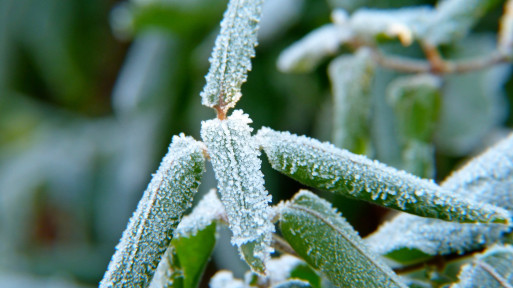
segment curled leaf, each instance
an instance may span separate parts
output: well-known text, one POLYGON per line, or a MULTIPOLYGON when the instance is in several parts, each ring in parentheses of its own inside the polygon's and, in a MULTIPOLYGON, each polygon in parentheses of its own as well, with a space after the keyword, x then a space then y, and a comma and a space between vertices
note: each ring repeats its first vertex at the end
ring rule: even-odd
POLYGON ((278 132, 264 127, 257 133, 256 137, 263 148, 273 168, 306 185, 320 189, 355 198, 368 201, 387 207, 422 216, 462 222, 493 222, 504 223, 509 221, 510 216, 504 209, 478 202, 470 202, 463 198, 455 196, 448 190, 442 189, 435 183, 395 169, 360 155, 353 154, 346 150, 339 149, 328 143, 322 143, 317 140, 284 132, 278 132))
POLYGON ((149 285, 159 261, 169 245, 174 231, 187 208, 191 207, 193 196, 197 192, 204 169, 204 146, 193 138, 182 136, 174 136, 168 152, 162 161, 158 170, 154 175, 128 224, 117 247, 102 281, 99 287, 145 287, 149 285))

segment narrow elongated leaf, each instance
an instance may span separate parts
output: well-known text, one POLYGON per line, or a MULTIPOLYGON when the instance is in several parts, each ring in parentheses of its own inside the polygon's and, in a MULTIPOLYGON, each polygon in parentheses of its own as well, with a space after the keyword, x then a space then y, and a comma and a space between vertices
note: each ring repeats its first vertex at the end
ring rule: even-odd
POLYGON ((466 36, 469 31, 485 13, 489 11, 502 1, 500 0, 443 0, 445 1, 440 1, 436 8, 436 12, 428 19, 426 30, 424 33, 423 40, 433 45, 446 44, 466 36))
MULTIPOLYGON (((401 214, 382 226, 378 231, 368 237, 366 241, 373 251, 401 262, 413 262, 421 260, 427 255, 447 254, 456 252, 461 253, 481 248, 488 244, 498 241, 502 234, 510 230, 509 226, 494 224, 466 224, 452 223, 418 217, 406 214, 401 214), (405 259, 400 251, 415 250, 422 254, 416 255, 409 253, 410 259, 405 259)), ((493 204, 506 209, 511 212, 513 208, 512 189, 513 191, 513 134, 508 137, 454 173, 442 183, 442 187, 451 191, 455 194, 470 200, 493 204)))
POLYGON ((245 283, 249 286, 260 286, 269 285, 273 287, 288 280, 293 279, 301 280, 310 283, 311 287, 319 288, 321 280, 319 276, 309 265, 299 258, 286 254, 285 254, 280 257, 271 259, 267 264, 268 273, 266 277, 259 277, 251 272, 245 275, 245 283))
POLYGON ((280 210, 280 228, 283 235, 298 254, 313 267, 322 271, 337 287, 404 287, 391 269, 379 261, 378 256, 372 254, 367 248, 355 230, 332 207, 329 203, 306 190, 301 190, 290 202, 284 203, 280 210))
POLYGON ((483 253, 476 256, 472 262, 463 266, 459 276, 460 282, 450 286, 452 288, 476 288, 480 287, 495 288, 509 288, 513 287, 513 248, 510 244, 505 246, 495 246, 488 249, 483 253))
POLYGON ((174 136, 168 152, 162 161, 159 168, 147 188, 118 245, 102 281, 99 287, 147 287, 163 254, 171 241, 174 229, 176 228, 186 209, 191 206, 193 196, 199 187, 201 176, 204 170, 204 146, 192 138, 181 135, 180 137, 174 136))
POLYGON ((231 229, 233 233, 232 243, 238 246, 241 253, 254 272, 265 273, 265 263, 270 257, 271 234, 274 230, 270 217, 271 210, 268 203, 272 200, 265 189, 263 175, 260 170, 261 162, 258 157, 260 153, 250 134, 252 130, 248 124, 252 122, 248 115, 237 109, 228 119, 224 120, 215 119, 202 122, 201 135, 207 146, 218 183, 222 203, 225 207, 231 229))
POLYGON ((230 108, 234 107, 236 103, 241 97, 241 87, 247 78, 247 71, 251 70, 251 62, 250 58, 255 56, 255 52, 254 48, 257 43, 257 34, 263 0, 230 0, 228 6, 221 24, 221 30, 216 40, 210 60, 210 69, 206 77, 206 85, 201 93, 202 100, 202 104, 209 107, 223 110, 225 112, 230 108))
POLYGON ((344 148, 356 154, 371 154, 370 131, 371 93, 371 86, 374 74, 375 66, 374 62, 371 57, 369 49, 361 49, 353 56, 340 56, 331 62, 328 70, 332 86, 334 102, 334 118, 333 143, 338 147, 344 148))
POLYGON ((362 156, 353 154, 344 149, 339 149, 328 143, 322 143, 317 140, 284 132, 278 132, 264 127, 258 132, 256 137, 263 148, 273 168, 302 183, 312 187, 359 199, 422 216, 462 222, 494 222, 503 223, 509 221, 509 213, 503 209, 487 204, 476 202, 470 202, 454 195, 449 191, 441 188, 433 182, 421 179, 413 175, 395 169, 362 156))

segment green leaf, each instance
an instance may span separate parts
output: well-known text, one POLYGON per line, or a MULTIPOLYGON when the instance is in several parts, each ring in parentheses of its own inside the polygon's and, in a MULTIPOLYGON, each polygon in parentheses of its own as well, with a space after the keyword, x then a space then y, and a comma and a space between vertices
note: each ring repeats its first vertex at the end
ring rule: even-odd
POLYGON ((513 287, 513 248, 510 244, 505 246, 493 246, 481 254, 477 255, 472 262, 462 267, 459 276, 460 282, 451 286, 451 288, 476 288, 480 287, 495 288, 509 288, 513 287))
POLYGON ((186 210, 191 206, 193 197, 197 191, 204 169, 204 145, 190 137, 182 136, 174 136, 168 152, 162 161, 158 170, 154 175, 126 229, 123 234, 101 283, 99 287, 111 287, 116 286, 145 287, 149 285, 159 261, 169 245, 174 231, 186 210))
POLYGON ((405 287, 391 269, 380 261, 378 257, 372 254, 367 248, 355 230, 332 207, 329 203, 306 190, 302 190, 289 202, 282 205, 280 211, 280 228, 284 237, 291 245, 297 253, 313 267, 322 271, 337 287, 405 287))
POLYGON ((268 203, 272 200, 265 189, 263 175, 261 171, 261 161, 258 157, 260 153, 250 134, 253 129, 248 124, 252 122, 250 118, 240 110, 235 110, 229 118, 224 120, 215 119, 202 122, 201 135, 207 146, 218 184, 221 200, 225 207, 231 230, 233 232, 232 243, 238 246, 242 255, 253 271, 261 274, 265 273, 265 262, 269 260, 272 249, 270 247, 272 234, 274 227, 270 218, 271 209, 268 203))
POLYGON ((332 86, 334 102, 334 121, 333 142, 335 146, 346 149, 357 154, 362 154, 371 155, 370 130, 371 100, 371 86, 374 75, 375 63, 371 57, 371 52, 367 49, 361 49, 353 56, 341 56, 335 59, 331 62, 328 70, 332 86))
POLYGON ((513 55, 513 1, 508 0, 504 7, 504 13, 502 17, 501 17, 499 34, 498 45, 498 50, 505 55, 512 57, 513 55))
POLYGON ((308 282, 301 280, 295 279, 291 279, 276 285, 272 286, 272 288, 310 288, 312 287, 309 282, 308 282))
POLYGON ((228 7, 221 23, 221 30, 216 40, 210 61, 211 66, 206 77, 206 84, 201 94, 203 105, 220 110, 224 113, 230 108, 233 108, 241 96, 241 87, 247 78, 247 71, 251 70, 251 62, 250 58, 255 56, 255 50, 254 48, 257 43, 257 37, 258 25, 262 8, 263 0, 254 0, 250 1, 238 0, 229 0, 228 7))
POLYGON ((462 222, 493 222, 504 223, 509 221, 509 214, 503 209, 491 205, 477 202, 470 202, 463 198, 455 196, 449 191, 441 188, 433 182, 421 179, 403 171, 399 171, 376 161, 372 161, 363 156, 353 154, 343 149, 339 149, 328 143, 322 143, 317 140, 284 132, 277 132, 267 128, 262 128, 257 134, 257 139, 264 150, 273 168, 306 185, 320 189, 359 199, 422 216, 462 222))
POLYGON ((434 178, 434 148, 431 143, 439 117, 441 80, 437 77, 432 75, 416 75, 396 78, 389 86, 387 90, 387 101, 394 108, 395 123, 396 129, 402 148, 402 155, 403 167, 406 171, 423 178, 434 178))

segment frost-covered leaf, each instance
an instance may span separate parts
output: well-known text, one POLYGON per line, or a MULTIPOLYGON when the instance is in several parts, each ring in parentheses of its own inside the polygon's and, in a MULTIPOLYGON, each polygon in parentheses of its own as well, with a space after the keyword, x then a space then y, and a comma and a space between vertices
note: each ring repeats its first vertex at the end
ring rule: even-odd
POLYGON ((510 216, 504 209, 478 202, 471 202, 454 195, 448 190, 441 188, 435 183, 395 169, 378 162, 370 160, 364 156, 353 154, 346 150, 339 149, 328 143, 323 143, 307 137, 294 135, 287 132, 280 132, 274 131, 269 128, 263 128, 257 134, 257 140, 263 148, 273 168, 306 185, 320 189, 359 199, 422 216, 462 222, 496 222, 501 223, 508 222, 510 216))
POLYGON ((261 161, 258 157, 260 153, 250 134, 252 130, 248 124, 252 122, 248 115, 237 109, 228 119, 224 120, 215 119, 202 122, 201 135, 207 146, 217 180, 222 202, 226 210, 231 230, 233 234, 232 243, 238 246, 243 257, 255 272, 264 273, 265 269, 265 262, 269 260, 271 237, 274 227, 270 219, 271 210, 268 203, 272 200, 265 189, 263 175, 260 170, 261 161))
POLYGON ((195 141, 192 137, 174 136, 168 152, 162 161, 159 168, 149 184, 118 245, 102 281, 99 287, 119 287, 123 286, 140 287, 147 287, 163 254, 171 241, 174 229, 176 228, 186 209, 191 206, 193 197, 199 186, 204 167, 203 143, 195 141))
POLYGON ((371 94, 371 86, 374 74, 375 64, 368 49, 361 49, 353 56, 340 56, 331 62, 328 70, 332 86, 334 101, 334 120, 333 141, 336 146, 343 148, 357 154, 366 154, 371 154, 370 132, 371 94))
POLYGON ((380 261, 378 257, 369 251, 355 230, 332 207, 329 203, 306 190, 302 190, 290 201, 282 205, 280 211, 280 228, 283 235, 298 254, 313 267, 319 270, 338 287, 404 287, 391 269, 380 261))
POLYGON ((309 33, 303 38, 282 51, 277 61, 277 66, 280 71, 285 72, 293 72, 300 73, 309 72, 316 68, 319 63, 328 56, 335 54, 338 50, 341 44, 350 39, 351 35, 350 31, 346 28, 331 24, 327 24, 309 33))
POLYGON ((309 282, 297 279, 291 279, 278 284, 270 287, 274 288, 310 288, 312 287, 309 282))
POLYGON ((239 279, 235 279, 232 273, 233 272, 225 271, 219 271, 212 277, 209 283, 209 287, 212 288, 247 288, 243 281, 239 279))
POLYGON ((229 108, 233 108, 241 96, 241 87, 247 78, 247 71, 251 70, 251 62, 250 58, 255 56, 255 50, 254 48, 257 43, 257 33, 263 0, 230 0, 228 6, 221 24, 221 30, 216 40, 211 57, 209 60, 211 65, 208 73, 206 76, 206 84, 201 94, 203 105, 221 110, 225 113, 229 108))
POLYGON ((423 40, 431 44, 436 46, 440 44, 447 44, 466 36, 469 31, 478 21, 482 17, 503 0, 444 0, 439 2, 435 9, 435 13, 433 13, 426 24, 426 29, 423 35, 423 40))
POLYGON ((424 28, 425 22, 432 14, 432 8, 427 6, 419 6, 417 7, 410 7, 390 10, 378 9, 371 9, 363 8, 356 11, 351 17, 349 24, 354 35, 354 37, 368 43, 374 43, 379 37, 392 38, 396 38, 400 40, 403 45, 408 46, 412 44, 413 40, 421 35, 424 28))
POLYGON ((457 283, 451 286, 451 288, 476 288, 480 287, 495 288, 509 288, 513 287, 513 248, 510 244, 505 246, 493 246, 481 254, 477 255, 470 263, 462 267, 459 276, 460 281, 457 283))
POLYGON ((387 101, 394 108, 395 123, 397 134, 402 147, 402 153, 403 169, 415 175, 425 178, 433 179, 434 173, 434 148, 431 143, 439 116, 441 80, 433 75, 425 75, 405 76, 397 78, 392 82, 387 90, 387 101))
POLYGON ((498 49, 503 53, 511 58, 513 55, 513 0, 508 0, 504 8, 504 13, 501 19, 500 26, 498 45, 498 49))
MULTIPOLYGON (((444 79, 443 93, 439 124, 435 137, 437 148, 444 153, 459 156, 467 155, 483 145, 483 139, 487 139, 488 133, 504 121, 507 111, 503 87, 509 76, 511 69, 509 65, 496 65, 483 70, 462 74, 447 75, 444 79)), ((480 35, 467 38, 455 47, 448 56, 454 59, 466 59, 490 54, 494 51, 496 44, 495 38, 490 35, 480 35)))
MULTIPOLYGON (((423 257, 430 255, 457 253, 461 253, 481 248, 491 243, 498 241, 503 234, 511 229, 505 225, 491 224, 465 224, 453 223, 418 217, 406 214, 402 214, 397 216, 391 221, 380 227, 378 231, 366 238, 366 242, 374 252, 384 255, 401 262, 419 261, 423 257), (406 255, 410 259, 405 259, 401 251, 411 250, 406 255), (417 251, 417 255, 411 254, 412 250, 417 251)), ((479 156, 475 158, 462 168, 454 173, 442 183, 442 188, 452 191, 454 194, 472 201, 478 201, 493 204, 513 212, 513 160, 513 134, 479 156)))

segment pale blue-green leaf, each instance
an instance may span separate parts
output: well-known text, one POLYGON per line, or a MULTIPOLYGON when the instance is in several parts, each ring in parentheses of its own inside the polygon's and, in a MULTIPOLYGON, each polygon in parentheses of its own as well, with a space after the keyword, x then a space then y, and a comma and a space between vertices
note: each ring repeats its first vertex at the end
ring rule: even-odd
POLYGON ((291 279, 270 287, 275 288, 310 288, 312 287, 309 282, 303 280, 295 279, 291 279))
POLYGON ((102 281, 99 287, 147 287, 163 254, 171 241, 174 229, 176 228, 186 209, 191 206, 193 197, 199 186, 204 169, 204 145, 190 137, 180 136, 174 136, 168 152, 161 162, 160 166, 148 186, 118 245, 102 281))
POLYGON ((332 85, 334 112, 333 116, 334 120, 333 129, 333 142, 337 147, 344 148, 354 153, 370 155, 372 152, 370 138, 371 93, 371 86, 374 74, 375 67, 375 63, 371 57, 371 52, 366 48, 358 50, 353 56, 341 56, 335 59, 330 63, 328 71, 332 85))
POLYGON ((397 78, 390 84, 387 90, 387 100, 390 105, 394 109, 395 125, 402 151, 402 168, 407 171, 420 177, 430 179, 434 177, 434 146, 431 144, 439 116, 441 89, 442 84, 441 79, 433 75, 425 74, 426 75, 405 76, 397 78))
POLYGON ((499 34, 498 45, 498 50, 505 55, 508 55, 509 57, 513 57, 513 0, 508 0, 504 8, 504 13, 502 17, 501 17, 499 34))
POLYGON ((486 250, 481 254, 477 255, 471 262, 462 267, 459 276, 460 281, 458 283, 451 285, 451 288, 477 288, 481 287, 494 288, 509 288, 513 287, 513 248, 510 244, 503 246, 494 246, 486 250))
POLYGON ((257 44, 257 34, 263 0, 230 0, 228 6, 221 24, 221 30, 216 40, 211 57, 209 60, 211 65, 208 73, 206 76, 206 84, 201 94, 203 105, 221 110, 225 113, 229 108, 233 108, 241 96, 241 87, 247 78, 247 71, 251 70, 251 59, 255 54, 254 48, 257 44))
MULTIPOLYGON (((366 242, 374 252, 388 256, 400 262, 419 261, 426 256, 409 253, 412 259, 406 259, 398 252, 405 249, 414 250, 429 255, 460 253, 477 249, 498 241, 504 233, 510 230, 509 226, 494 224, 465 224, 453 223, 418 217, 406 214, 402 214, 397 216, 391 221, 380 227, 378 231, 366 238, 366 242)), ((455 172, 442 183, 442 187, 451 191, 455 194, 470 200, 493 204, 513 212, 513 197, 511 192, 513 188, 513 135, 511 135, 471 161, 459 170, 455 172)))
MULTIPOLYGON (((459 156, 466 155, 485 145, 483 141, 490 138, 488 134, 505 120, 507 109, 503 88, 512 68, 508 65, 496 65, 488 69, 457 75, 447 75, 444 79, 443 93, 439 124, 435 136, 437 148, 443 153, 459 156)), ((496 39, 490 35, 475 35, 465 39, 452 50, 448 57, 455 59, 467 59, 492 53, 496 46, 496 39)))
POLYGON ((225 120, 214 119, 202 122, 201 135, 207 146, 217 180, 222 202, 226 210, 230 228, 233 233, 232 243, 238 246, 239 250, 246 261, 255 272, 264 273, 265 269, 265 262, 269 260, 271 237, 274 228, 270 218, 271 209, 268 204, 272 199, 265 189, 263 175, 260 170, 261 161, 258 157, 260 153, 250 134, 252 130, 248 124, 252 122, 248 115, 239 110, 235 110, 232 115, 225 120))
POLYGON ((345 219, 333 209, 329 203, 310 192, 302 189, 292 200, 282 205, 280 211, 280 228, 284 237, 299 255, 313 267, 319 270, 338 287, 405 287, 391 269, 379 260, 378 256, 370 252, 356 232, 345 219))
POLYGON ((448 190, 441 188, 432 181, 421 179, 415 176, 388 166, 360 155, 353 154, 346 150, 339 149, 328 143, 322 143, 314 139, 285 132, 274 131, 269 128, 262 128, 256 135, 257 140, 264 150, 273 168, 306 185, 320 189, 359 199, 422 216, 462 222, 492 222, 504 223, 509 221, 510 216, 508 212, 495 206, 478 202, 472 202, 454 195, 448 190))
POLYGON ((443 0, 438 3, 434 12, 427 20, 426 24, 426 29, 422 35, 423 40, 435 46, 442 44, 447 44, 463 38, 467 35, 471 28, 489 11, 504 0, 443 0))
POLYGON ((304 37, 287 48, 281 53, 277 61, 277 66, 280 71, 285 72, 293 72, 300 73, 309 72, 316 68, 320 63, 323 60, 328 56, 335 54, 338 50, 341 44, 347 41, 351 38, 351 34, 347 27, 339 25, 327 24, 309 33, 304 37))

